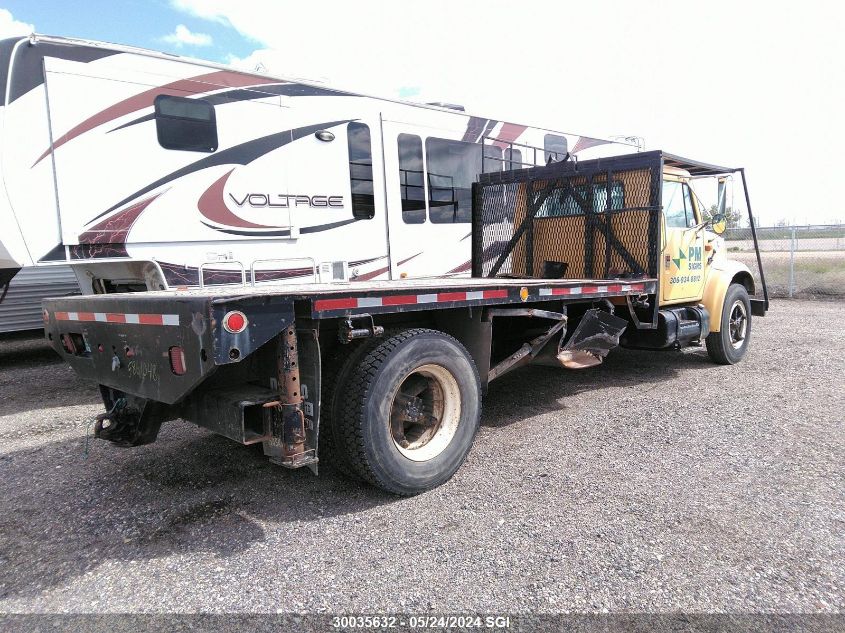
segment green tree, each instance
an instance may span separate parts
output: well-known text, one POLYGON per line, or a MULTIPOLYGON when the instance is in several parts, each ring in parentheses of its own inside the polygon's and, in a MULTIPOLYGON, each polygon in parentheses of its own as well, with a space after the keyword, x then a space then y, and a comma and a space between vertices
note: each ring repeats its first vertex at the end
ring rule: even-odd
MULTIPOLYGON (((739 210, 735 210, 731 207, 726 207, 724 213, 726 220, 726 228, 741 228, 742 220, 742 216, 739 210)), ((718 211, 718 205, 712 204, 708 211, 709 217, 713 217, 718 211)))

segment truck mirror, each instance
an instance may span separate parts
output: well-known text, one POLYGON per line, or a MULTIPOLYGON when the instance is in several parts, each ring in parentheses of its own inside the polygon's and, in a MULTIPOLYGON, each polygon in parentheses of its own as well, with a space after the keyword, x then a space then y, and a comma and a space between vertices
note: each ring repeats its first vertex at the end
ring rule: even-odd
POLYGON ((711 224, 712 231, 718 235, 723 234, 727 228, 725 215, 721 214, 717 214, 712 217, 711 224))

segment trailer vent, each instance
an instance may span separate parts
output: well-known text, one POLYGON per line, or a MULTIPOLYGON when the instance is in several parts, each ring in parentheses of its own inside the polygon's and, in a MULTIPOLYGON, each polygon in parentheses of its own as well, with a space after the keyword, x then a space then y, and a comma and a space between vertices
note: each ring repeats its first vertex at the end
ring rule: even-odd
POLYGON ((319 277, 321 283, 343 283, 348 281, 349 277, 347 261, 337 261, 335 262, 323 262, 319 268, 319 277))

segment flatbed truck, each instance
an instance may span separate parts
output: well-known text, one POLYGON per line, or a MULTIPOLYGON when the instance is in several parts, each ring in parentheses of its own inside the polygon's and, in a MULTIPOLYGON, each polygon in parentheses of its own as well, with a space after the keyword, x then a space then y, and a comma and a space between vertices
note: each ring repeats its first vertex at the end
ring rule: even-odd
POLYGON ((738 363, 749 350, 752 315, 763 316, 768 308, 764 278, 760 288, 746 266, 729 260, 719 233, 722 217, 708 218, 686 188, 691 177, 739 172, 655 151, 588 161, 565 160, 544 166, 478 175, 472 191, 472 276, 277 285, 245 278, 236 285, 49 299, 44 302, 45 333, 53 346, 80 376, 99 383, 105 410, 96 420, 95 436, 124 447, 153 443, 164 421, 185 419, 243 444, 260 444, 272 462, 294 469, 330 460, 340 471, 397 495, 413 495, 443 484, 459 469, 470 449, 481 418, 482 395, 495 378, 534 362, 573 370, 595 366, 616 346, 661 350, 705 344, 715 363, 738 363))

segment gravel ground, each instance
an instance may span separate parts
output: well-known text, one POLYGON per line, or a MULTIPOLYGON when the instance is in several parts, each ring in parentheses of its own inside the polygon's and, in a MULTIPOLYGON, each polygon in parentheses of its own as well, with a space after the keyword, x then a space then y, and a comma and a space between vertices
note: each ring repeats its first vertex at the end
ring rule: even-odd
POLYGON ((841 303, 781 302, 755 326, 753 348, 745 363, 717 368, 700 349, 678 353, 613 352, 603 367, 577 372, 531 367, 493 384, 473 451, 459 473, 443 487, 412 499, 400 499, 348 482, 325 467, 320 476, 271 466, 259 453, 182 422, 165 425, 157 444, 127 451, 96 441, 84 459, 85 418, 100 410, 96 388, 76 378, 39 339, 0 340, 0 612, 110 611, 509 612, 623 611, 836 612, 845 608, 845 428, 845 343, 840 322, 845 316, 841 303))

